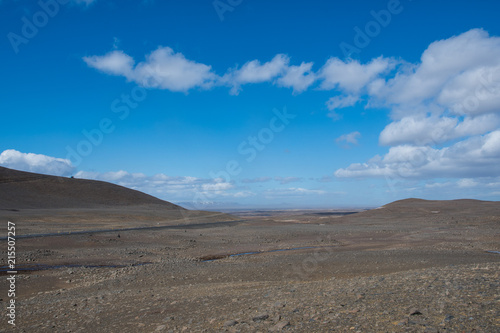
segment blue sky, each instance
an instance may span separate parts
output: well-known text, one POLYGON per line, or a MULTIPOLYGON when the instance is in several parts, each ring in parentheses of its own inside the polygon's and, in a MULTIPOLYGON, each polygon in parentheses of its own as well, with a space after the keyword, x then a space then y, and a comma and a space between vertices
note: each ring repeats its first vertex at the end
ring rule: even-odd
POLYGON ((207 202, 228 207, 321 207, 376 206, 401 198, 452 199, 465 197, 486 200, 500 200, 500 42, 499 3, 495 1, 427 1, 423 0, 355 1, 268 1, 228 0, 206 1, 1 0, 1 55, 2 129, 0 133, 0 165, 22 170, 114 182, 172 201, 200 209, 207 202))

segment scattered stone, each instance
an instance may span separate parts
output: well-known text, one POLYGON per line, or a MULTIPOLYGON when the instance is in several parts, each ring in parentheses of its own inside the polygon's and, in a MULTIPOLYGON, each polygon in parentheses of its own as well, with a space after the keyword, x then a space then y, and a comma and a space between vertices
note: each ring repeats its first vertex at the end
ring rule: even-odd
POLYGON ((263 321, 269 318, 269 315, 266 313, 261 313, 251 319, 255 322, 258 322, 263 321))
POLYGON ((454 317, 453 315, 447 314, 445 317, 444 322, 450 322, 454 317))
POLYGON ((281 330, 286 327, 290 325, 290 322, 285 320, 283 320, 279 322, 275 325, 274 324, 273 330, 277 331, 281 330))
POLYGON ((238 325, 238 321, 234 320, 226 320, 228 321, 224 322, 223 326, 226 327, 231 327, 236 325, 237 323, 238 325))
POLYGON ((422 315, 422 312, 415 308, 412 308, 409 313, 409 315, 413 316, 416 315, 422 315))

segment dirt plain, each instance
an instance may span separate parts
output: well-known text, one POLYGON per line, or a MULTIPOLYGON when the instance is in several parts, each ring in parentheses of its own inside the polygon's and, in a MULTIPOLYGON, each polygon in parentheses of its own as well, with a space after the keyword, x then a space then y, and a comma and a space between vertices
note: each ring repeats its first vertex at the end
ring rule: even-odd
MULTIPOLYGON (((3 319, 0 323, 0 330, 26 332, 360 332, 498 332, 500 328, 500 254, 490 251, 500 251, 500 203, 470 200, 434 201, 408 199, 371 210, 359 212, 327 210, 259 211, 242 211, 220 215, 221 221, 213 212, 207 224, 195 213, 184 212, 183 216, 188 222, 153 223, 154 229, 118 230, 99 232, 106 224, 91 227, 95 232, 30 238, 17 238, 17 324, 14 329, 3 319)), ((24 226, 21 218, 17 221, 18 234, 40 233, 33 221, 24 226)), ((5 276, 0 280, 1 308, 7 307, 7 282, 5 276)), ((144 222, 124 219, 126 227, 144 227, 144 222)), ((2 246, 0 266, 6 266, 6 252, 2 246)), ((44 232, 55 231, 45 227, 44 232)))

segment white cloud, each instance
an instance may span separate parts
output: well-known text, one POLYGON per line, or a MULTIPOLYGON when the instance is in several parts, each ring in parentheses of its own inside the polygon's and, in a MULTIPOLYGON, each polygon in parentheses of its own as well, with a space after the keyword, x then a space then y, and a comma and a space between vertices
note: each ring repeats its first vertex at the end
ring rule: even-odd
POLYGON ((175 53, 170 47, 163 47, 156 50, 146 57, 146 61, 138 64, 135 70, 135 80, 139 83, 146 87, 153 87, 171 90, 172 91, 187 91, 195 87, 210 88, 218 77, 212 71, 210 66, 192 61, 187 59, 180 53, 175 53))
POLYGON ((241 85, 252 83, 257 83, 270 82, 287 71, 289 61, 289 57, 283 54, 277 54, 271 61, 261 64, 259 60, 254 60, 246 63, 239 69, 232 69, 225 74, 222 80, 225 83, 231 86, 231 94, 237 95, 241 90, 241 85))
POLYGON ((341 95, 339 96, 335 96, 330 98, 326 103, 326 105, 329 111, 328 116, 335 121, 342 119, 342 115, 334 111, 339 109, 348 107, 353 106, 360 100, 360 97, 355 95, 341 95))
POLYGON ((376 156, 366 163, 355 163, 346 168, 339 169, 334 173, 338 177, 353 177, 357 178, 372 177, 407 178, 451 178, 494 177, 500 175, 500 137, 500 129, 483 136, 477 136, 458 142, 451 146, 438 149, 427 146, 420 146, 402 145, 390 148, 388 153, 384 157, 376 156))
MULTIPOLYGON (((432 43, 423 53, 419 63, 413 64, 401 62, 395 72, 385 77, 380 75, 366 84, 367 102, 366 107, 378 107, 391 109, 392 122, 388 124, 380 134, 379 144, 391 146, 388 153, 384 157, 376 156, 366 163, 356 163, 335 172, 337 177, 400 177, 419 178, 450 177, 467 179, 477 177, 495 177, 499 174, 500 146, 500 38, 490 36, 484 30, 474 29, 459 35, 432 43)), ((467 184, 464 180, 461 185, 467 184)))
POLYGON ((96 56, 84 57, 83 59, 89 66, 99 70, 105 73, 113 75, 124 75, 127 79, 132 80, 133 74, 134 59, 120 50, 116 50, 110 52, 103 56, 96 56))
POLYGON ((496 129, 500 124, 500 116, 493 114, 487 114, 475 117, 467 117, 460 121, 457 117, 417 116, 406 117, 391 123, 381 132, 379 140, 382 145, 412 144, 421 145, 434 145, 460 138, 470 136, 483 134, 496 129))
POLYGON ((436 117, 406 117, 398 121, 393 122, 386 126, 384 130, 381 132, 379 140, 382 145, 390 145, 412 143, 419 145, 434 144, 443 141, 457 125, 457 119, 446 117, 442 118, 436 117))
MULTIPOLYGON (((136 65, 133 59, 121 51, 115 50, 102 57, 86 57, 85 61, 92 67, 113 75, 121 75, 144 86, 179 91, 187 91, 194 88, 206 89, 216 85, 225 85, 231 87, 231 94, 238 94, 244 84, 270 83, 278 86, 292 88, 295 94, 309 89, 317 82, 321 90, 335 90, 335 95, 326 102, 330 117, 336 119, 340 117, 334 110, 363 103, 365 108, 377 107, 390 110, 391 121, 380 134, 379 144, 390 146, 389 152, 383 158, 377 157, 363 164, 355 164, 337 171, 337 175, 344 177, 376 176, 406 173, 413 177, 431 177, 436 174, 450 173, 462 178, 470 178, 469 174, 495 174, 497 157, 483 158, 488 150, 494 151, 494 147, 488 147, 485 141, 493 141, 500 124, 500 38, 490 36, 482 29, 473 29, 465 33, 432 43, 423 52, 419 62, 411 63, 381 56, 363 64, 356 60, 343 61, 337 58, 331 58, 316 72, 312 71, 313 62, 303 62, 299 65, 290 65, 290 58, 284 54, 278 54, 269 61, 252 60, 219 76, 209 66, 189 60, 167 47, 158 49, 147 56, 145 61, 136 65), (404 159, 412 156, 426 156, 427 164, 415 166, 404 159), (462 160, 466 156, 482 163, 476 168, 472 167, 472 162, 462 160), (396 161, 397 154, 402 154, 404 161, 396 161), (454 152, 460 149, 460 154, 454 152)), ((357 139, 345 137, 342 141, 357 139)))
POLYGON ((466 97, 463 92, 474 90, 469 87, 469 79, 479 73, 495 71, 498 67, 500 60, 500 37, 489 37, 486 31, 479 29, 474 29, 460 35, 431 43, 422 55, 420 63, 406 67, 404 71, 400 71, 394 78, 387 81, 384 86, 377 88, 377 96, 385 98, 390 104, 401 104, 416 105, 424 102, 441 100, 444 106, 449 107, 457 101, 452 96, 466 97), (465 88, 459 83, 466 84, 465 88), (443 91, 444 96, 440 96, 443 91))
MULTIPOLYGON (((437 98, 437 103, 447 108, 455 114, 460 115, 468 114, 472 115, 490 112, 498 112, 500 104, 500 64, 489 66, 482 66, 479 68, 472 68, 454 77, 444 85, 437 98)), ((500 52, 497 52, 499 57, 500 52)))
POLYGON ((84 61, 90 66, 108 74, 122 76, 140 85, 145 87, 166 89, 171 91, 182 92, 186 92, 192 89, 197 88, 207 89, 213 86, 218 78, 213 72, 210 66, 187 59, 180 53, 175 53, 170 47, 161 47, 146 56, 146 60, 139 63, 134 67, 134 61, 132 57, 119 50, 112 51, 103 56, 99 56, 83 57, 84 61))
POLYGON ((315 74, 312 70, 313 62, 307 63, 302 62, 300 66, 289 66, 286 70, 285 74, 277 80, 278 86, 289 87, 293 88, 293 93, 295 94, 300 93, 306 90, 315 82, 316 78, 315 74))
POLYGON ((104 173, 94 172, 80 171, 76 173, 75 178, 90 179, 99 180, 113 183, 130 188, 169 200, 175 200, 190 201, 195 199, 199 195, 212 199, 219 197, 247 197, 253 195, 251 191, 240 191, 231 183, 225 182, 221 179, 208 179, 186 176, 170 176, 163 174, 158 174, 150 176, 140 173, 130 173, 121 169, 120 171, 108 172, 104 173))
POLYGON ((319 87, 326 90, 337 89, 349 93, 359 93, 361 89, 365 87, 379 75, 391 69, 395 66, 395 62, 390 59, 379 57, 366 64, 362 64, 356 60, 350 60, 345 62, 337 58, 329 58, 326 63, 320 71, 318 75, 323 81, 319 87))
POLYGON ((12 149, 3 151, 0 155, 0 165, 5 167, 23 171, 59 176, 69 176, 76 170, 69 160, 60 158, 56 158, 40 154, 28 153, 23 153, 12 149))
POLYGON ((433 189, 434 188, 443 188, 451 186, 453 184, 450 182, 436 182, 432 183, 429 183, 425 184, 425 188, 433 189))
POLYGON ((320 70, 316 77, 321 80, 320 88, 326 90, 337 90, 342 94, 330 98, 326 103, 327 108, 331 112, 327 115, 334 120, 339 120, 342 116, 335 112, 338 109, 353 106, 361 100, 361 95, 366 94, 367 87, 375 81, 379 80, 379 76, 392 70, 398 63, 394 59, 380 57, 373 59, 370 63, 362 64, 356 60, 343 61, 337 58, 330 58, 320 70))
POLYGON ((342 96, 335 96, 330 98, 326 103, 328 110, 333 111, 337 109, 343 108, 355 105, 359 100, 359 96, 349 95, 344 96, 340 95, 342 96))
POLYGON ((233 188, 233 184, 226 182, 214 182, 216 183, 211 183, 203 184, 201 187, 204 193, 205 192, 213 192, 217 194, 221 194, 222 192, 233 188))
POLYGON ((238 198, 244 198, 251 197, 257 195, 253 192, 249 191, 242 191, 234 193, 233 197, 238 198))
POLYGON ((344 143, 347 144, 352 144, 357 145, 358 143, 358 138, 362 136, 361 135, 358 131, 355 131, 350 133, 342 135, 335 140, 338 144, 344 143))
POLYGON ((465 179, 460 179, 457 183, 458 187, 462 188, 466 188, 473 187, 477 186, 479 183, 472 179, 468 178, 463 178, 465 179))

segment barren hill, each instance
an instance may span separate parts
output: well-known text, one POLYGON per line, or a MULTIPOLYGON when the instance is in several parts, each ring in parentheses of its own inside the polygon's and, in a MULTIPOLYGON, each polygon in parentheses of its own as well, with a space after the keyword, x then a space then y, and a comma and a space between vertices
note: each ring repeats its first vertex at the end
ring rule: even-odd
POLYGON ((174 204, 132 189, 106 182, 53 176, 26 172, 0 167, 0 220, 18 222, 19 226, 17 230, 20 234, 63 232, 102 229, 115 229, 199 223, 207 223, 234 220, 232 216, 223 213, 188 210, 174 204))
POLYGON ((388 223, 392 221, 396 223, 403 222, 409 222, 416 219, 425 219, 439 223, 469 223, 474 220, 485 222, 498 221, 500 218, 500 201, 485 201, 469 199, 447 200, 427 200, 412 198, 399 200, 374 209, 342 217, 356 223, 365 223, 369 221, 372 223, 378 222, 383 223, 388 223))
POLYGON ((141 192, 110 183, 100 181, 60 177, 26 172, 0 167, 0 209, 19 209, 84 208, 106 208, 119 206, 140 205, 159 205, 166 209, 175 210, 184 209, 179 206, 159 199, 141 192))

